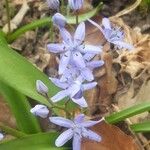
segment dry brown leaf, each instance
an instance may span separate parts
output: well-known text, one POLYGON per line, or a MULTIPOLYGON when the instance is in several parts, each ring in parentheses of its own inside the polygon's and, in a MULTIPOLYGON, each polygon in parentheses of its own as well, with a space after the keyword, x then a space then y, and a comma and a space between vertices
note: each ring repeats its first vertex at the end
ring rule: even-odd
POLYGON ((92 127, 91 129, 102 137, 102 141, 100 142, 94 142, 90 140, 84 139, 82 142, 82 150, 139 150, 139 148, 135 141, 132 137, 127 135, 124 133, 117 127, 113 125, 110 125, 104 122, 102 122, 92 127))

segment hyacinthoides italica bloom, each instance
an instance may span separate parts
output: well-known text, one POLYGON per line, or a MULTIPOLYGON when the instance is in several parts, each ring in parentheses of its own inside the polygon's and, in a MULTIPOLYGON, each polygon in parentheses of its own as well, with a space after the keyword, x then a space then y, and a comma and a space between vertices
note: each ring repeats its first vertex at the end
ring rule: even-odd
POLYGON ((131 44, 124 42, 124 33, 119 27, 115 26, 113 26, 108 18, 103 18, 102 21, 102 26, 101 26, 95 22, 89 19, 87 20, 95 26, 101 31, 105 38, 108 42, 113 44, 119 48, 123 48, 131 50, 134 48, 131 44))
POLYGON ((93 130, 88 129, 88 127, 91 127, 101 122, 104 119, 102 119, 98 121, 85 121, 85 115, 83 114, 79 114, 73 119, 75 120, 71 120, 61 117, 51 117, 49 118, 51 122, 55 124, 69 129, 65 131, 61 134, 59 136, 56 140, 55 143, 56 146, 59 147, 63 146, 66 142, 73 138, 73 142, 72 144, 73 150, 80 150, 81 148, 81 142, 82 138, 86 138, 94 141, 99 142, 101 141, 101 136, 92 131, 93 130))

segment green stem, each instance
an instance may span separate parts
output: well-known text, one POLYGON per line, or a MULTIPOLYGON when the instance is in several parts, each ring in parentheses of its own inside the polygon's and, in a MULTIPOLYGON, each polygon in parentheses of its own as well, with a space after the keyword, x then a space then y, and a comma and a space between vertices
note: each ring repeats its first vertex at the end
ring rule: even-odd
POLYGON ((49 101, 49 97, 46 93, 46 97, 49 102, 51 106, 50 108, 53 109, 58 109, 62 110, 67 114, 70 116, 71 116, 70 112, 65 108, 67 107, 62 107, 55 104, 50 100, 49 101))
POLYGON ((5 0, 6 8, 7 21, 8 25, 8 33, 12 32, 11 31, 10 20, 10 13, 9 4, 8 0, 5 0))
POLYGON ((64 0, 61 0, 61 13, 64 14, 64 0))
POLYGON ((17 130, 12 128, 5 125, 1 122, 0 123, 0 129, 5 132, 13 136, 18 138, 22 138, 22 137, 26 136, 26 134, 17 130))
POLYGON ((43 18, 39 20, 36 20, 31 23, 24 26, 20 28, 11 34, 7 36, 7 40, 10 44, 12 42, 19 37, 19 36, 28 31, 42 26, 43 27, 44 26, 48 26, 51 21, 51 18, 47 17, 49 18, 43 18))

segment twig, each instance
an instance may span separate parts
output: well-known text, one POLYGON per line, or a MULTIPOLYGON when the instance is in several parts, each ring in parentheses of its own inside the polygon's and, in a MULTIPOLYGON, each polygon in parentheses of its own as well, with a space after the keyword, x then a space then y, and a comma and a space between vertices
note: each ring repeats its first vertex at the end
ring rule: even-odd
POLYGON ((118 13, 114 16, 111 18, 116 17, 120 17, 129 13, 136 9, 142 1, 143 0, 136 0, 136 2, 132 5, 126 8, 118 13))
POLYGON ((7 19, 8 29, 8 33, 12 32, 11 31, 10 20, 10 11, 9 4, 8 0, 5 0, 6 8, 7 19))
MULTIPOLYGON (((17 28, 20 24, 21 23, 23 18, 29 9, 29 7, 26 0, 24 0, 23 3, 22 7, 21 8, 14 18, 10 21, 10 24, 11 32, 17 28)), ((3 27, 2 31, 3 29, 3 32, 8 33, 9 31, 9 24, 7 24, 3 27)))

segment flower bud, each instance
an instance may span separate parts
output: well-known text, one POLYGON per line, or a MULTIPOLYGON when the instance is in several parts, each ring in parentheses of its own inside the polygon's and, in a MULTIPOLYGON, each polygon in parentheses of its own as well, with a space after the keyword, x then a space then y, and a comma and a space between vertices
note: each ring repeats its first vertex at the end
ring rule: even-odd
POLYGON ((4 137, 4 136, 1 132, 0 135, 0 142, 4 137))
POLYGON ((42 118, 46 118, 48 116, 49 112, 48 108, 46 106, 42 105, 38 105, 40 104, 37 105, 30 110, 30 112, 36 116, 40 116, 42 118))
POLYGON ((51 9, 58 10, 60 5, 60 4, 59 0, 47 0, 48 7, 51 9))
POLYGON ((76 11, 77 10, 81 9, 82 5, 83 7, 84 0, 69 0, 68 3, 69 1, 69 5, 71 9, 76 11))
POLYGON ((52 18, 52 20, 54 24, 55 25, 59 27, 64 27, 67 21, 65 17, 61 14, 60 13, 56 13, 52 18))
POLYGON ((37 80, 36 83, 36 87, 37 91, 41 94, 47 94, 48 92, 48 88, 41 80, 37 80))

